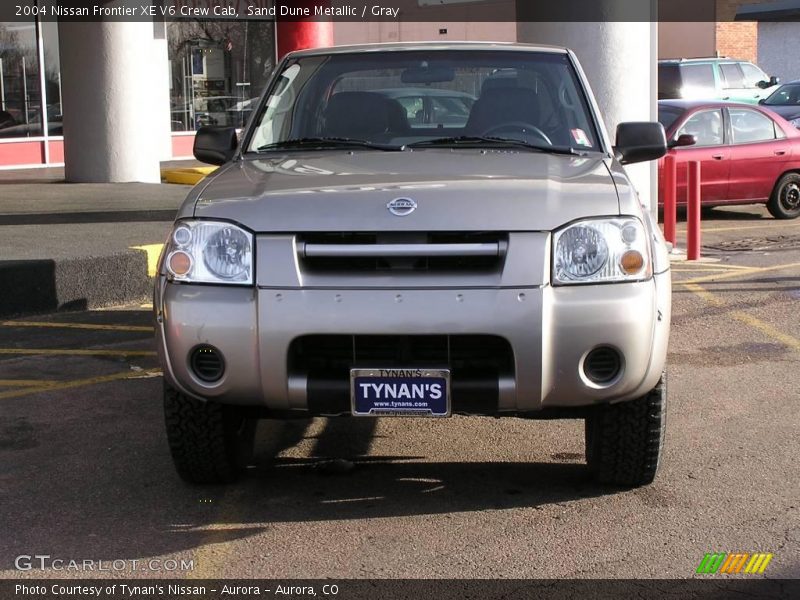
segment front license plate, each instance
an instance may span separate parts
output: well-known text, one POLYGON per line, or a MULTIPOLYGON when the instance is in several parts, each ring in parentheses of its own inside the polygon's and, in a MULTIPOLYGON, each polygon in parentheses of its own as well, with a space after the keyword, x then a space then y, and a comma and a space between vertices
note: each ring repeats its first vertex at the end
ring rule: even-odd
POLYGON ((411 417, 447 417, 451 416, 450 391, 450 371, 445 369, 351 369, 351 390, 352 412, 353 416, 364 416, 381 417, 388 416, 411 417))

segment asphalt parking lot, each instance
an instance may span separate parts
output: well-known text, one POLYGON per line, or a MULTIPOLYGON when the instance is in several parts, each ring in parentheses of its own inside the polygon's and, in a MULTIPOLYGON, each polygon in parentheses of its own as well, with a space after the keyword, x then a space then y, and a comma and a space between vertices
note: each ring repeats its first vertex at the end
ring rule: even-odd
POLYGON ((623 492, 591 483, 583 463, 583 424, 577 421, 543 422, 465 418, 446 420, 324 420, 261 423, 254 463, 241 483, 227 487, 196 488, 180 481, 172 469, 162 422, 159 373, 153 347, 149 306, 139 305, 77 313, 64 313, 0 322, 0 538, 0 577, 100 576, 108 573, 15 570, 15 557, 39 553, 62 559, 126 561, 114 574, 136 577, 266 578, 369 577, 460 578, 691 577, 706 552, 773 552, 765 577, 800 578, 800 487, 798 480, 800 413, 800 222, 775 222, 761 209, 746 207, 707 214, 704 236, 707 259, 700 263, 674 263, 674 311, 669 363, 669 409, 666 460, 654 485, 623 492))

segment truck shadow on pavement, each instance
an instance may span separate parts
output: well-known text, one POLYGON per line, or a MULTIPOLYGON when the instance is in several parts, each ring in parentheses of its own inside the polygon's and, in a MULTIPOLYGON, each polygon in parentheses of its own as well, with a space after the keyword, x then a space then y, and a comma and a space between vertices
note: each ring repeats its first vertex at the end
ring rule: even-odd
MULTIPOLYGON (((428 450, 390 456, 368 451, 376 433, 374 420, 344 419, 328 420, 311 431, 312 420, 261 423, 255 462, 240 482, 229 486, 195 486, 184 483, 174 474, 164 433, 159 395, 159 378, 93 387, 91 393, 28 397, 5 401, 6 413, 0 421, 14 426, 5 433, 23 432, 29 443, 0 445, 0 529, 8 533, 0 542, 0 571, 13 572, 15 556, 38 553, 64 558, 107 560, 144 558, 196 551, 207 545, 239 540, 258 535, 278 535, 269 530, 276 524, 447 514, 525 508, 549 523, 560 517, 549 506, 618 492, 592 483, 580 456, 569 454, 533 456, 525 463, 513 449, 497 449, 498 461, 462 462, 454 459, 440 461, 428 450), (311 452, 295 452, 296 444, 314 444, 311 452)), ((463 440, 465 459, 472 440, 463 440)), ((300 527, 298 536, 311 535, 300 527)), ((481 435, 478 420, 474 435, 481 435)), ((61 576, 82 576, 62 571, 61 576)))
MULTIPOLYGON (((554 462, 470 462, 468 454, 463 461, 435 461, 432 456, 367 454, 378 422, 372 419, 345 419, 328 419, 308 457, 273 457, 277 448, 261 445, 256 468, 252 469, 238 493, 242 499, 250 499, 241 505, 254 520, 275 519, 283 521, 344 519, 431 514, 524 507, 531 508, 613 492, 591 483, 585 465, 555 460, 583 460, 582 455, 557 454, 554 462), (277 489, 293 498, 292 502, 280 505, 280 511, 270 509, 256 499, 274 494, 277 489)), ((273 430, 290 431, 283 440, 298 439, 303 423, 261 422, 261 438, 282 439, 273 430)), ((477 429, 480 421, 472 418, 477 429)))

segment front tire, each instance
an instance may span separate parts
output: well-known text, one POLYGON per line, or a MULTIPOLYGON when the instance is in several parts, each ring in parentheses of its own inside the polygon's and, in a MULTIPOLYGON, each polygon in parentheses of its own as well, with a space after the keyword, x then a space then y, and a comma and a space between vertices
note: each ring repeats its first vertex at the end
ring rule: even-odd
POLYGON ((164 389, 164 404, 166 431, 173 462, 180 477, 188 482, 198 484, 221 484, 235 481, 252 456, 257 420, 245 416, 239 407, 219 404, 211 401, 201 401, 187 396, 165 384, 164 389))
POLYGON ((768 210, 773 217, 777 219, 793 219, 800 216, 800 174, 794 173, 788 173, 778 181, 767 205, 768 210))
POLYGON ((657 385, 647 394, 635 400, 621 403, 598 406, 585 422, 586 456, 588 466, 595 479, 600 482, 625 487, 637 487, 649 484, 655 479, 663 451, 666 420, 666 401, 667 397, 666 374, 663 374, 657 385))

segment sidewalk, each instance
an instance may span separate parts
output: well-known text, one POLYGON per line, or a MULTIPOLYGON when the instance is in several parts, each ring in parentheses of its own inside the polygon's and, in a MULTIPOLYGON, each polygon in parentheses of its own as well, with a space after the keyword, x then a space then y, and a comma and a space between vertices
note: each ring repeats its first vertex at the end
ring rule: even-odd
MULTIPOLYGON (((183 185, 161 184, 67 184, 63 182, 63 168, 10 171, 0 171, 0 317, 63 310, 75 310, 149 299, 152 292, 152 271, 157 252, 167 236, 175 213, 191 187, 183 185)), ((180 166, 194 166, 183 161, 180 166)))

